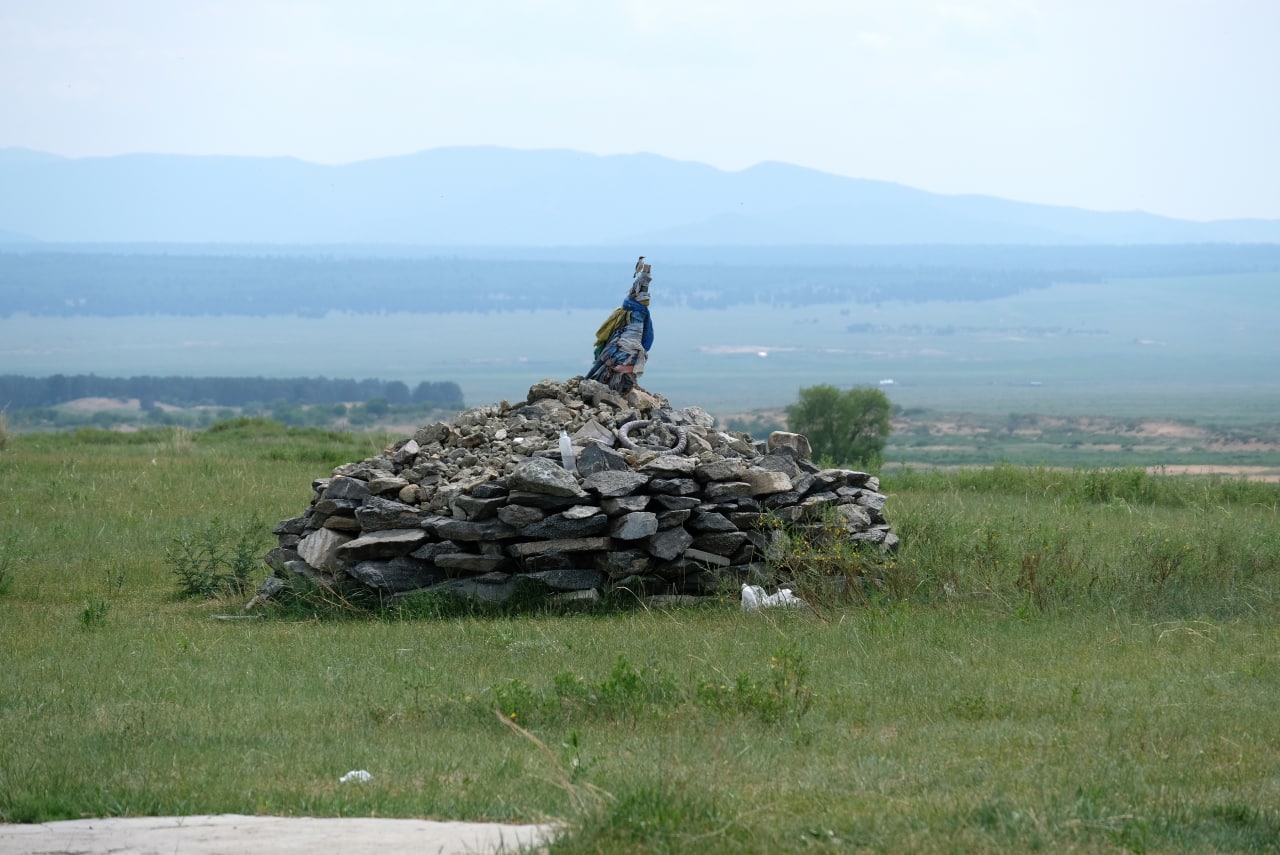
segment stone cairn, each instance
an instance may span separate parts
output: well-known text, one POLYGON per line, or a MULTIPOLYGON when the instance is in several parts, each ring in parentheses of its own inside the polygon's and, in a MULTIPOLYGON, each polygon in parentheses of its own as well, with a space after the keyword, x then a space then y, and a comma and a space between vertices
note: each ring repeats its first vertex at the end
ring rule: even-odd
POLYGON ((823 469, 810 462, 809 442, 801 435, 775 431, 764 444, 745 434, 717 430, 710 415, 699 407, 672 409, 664 398, 636 389, 624 399, 600 383, 576 377, 566 382, 544 380, 531 387, 526 401, 469 408, 452 421, 429 424, 377 456, 336 467, 331 477, 314 480, 312 502, 303 514, 277 524, 278 546, 264 557, 272 572, 253 603, 274 596, 296 579, 342 593, 371 588, 382 601, 427 592, 499 604, 515 596, 521 585, 537 584, 550 599, 591 603, 616 590, 679 601, 736 589, 746 581, 772 583, 768 559, 783 534, 776 526, 761 525, 769 516, 787 525, 831 531, 833 518, 841 535, 892 552, 899 542, 882 515, 886 500, 873 474, 843 469, 823 469))

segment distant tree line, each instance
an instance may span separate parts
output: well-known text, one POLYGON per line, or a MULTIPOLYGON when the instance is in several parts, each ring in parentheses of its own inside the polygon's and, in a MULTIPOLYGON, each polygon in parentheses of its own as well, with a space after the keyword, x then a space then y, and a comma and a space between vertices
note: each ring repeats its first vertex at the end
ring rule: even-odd
POLYGON ((139 399, 144 409, 164 404, 180 407, 205 406, 238 407, 253 403, 320 404, 379 401, 391 405, 426 404, 442 408, 461 408, 463 401, 461 388, 453 381, 421 382, 411 389, 401 381, 334 379, 321 377, 276 379, 257 377, 166 377, 140 376, 125 378, 57 374, 40 378, 0 374, 0 409, 27 409, 52 406, 81 398, 139 399))
MULTIPOLYGON (((322 316, 330 311, 365 313, 392 312, 431 313, 549 310, 612 307, 630 283, 631 258, 605 263, 596 260, 460 258, 454 257, 407 258, 221 254, 207 248, 204 252, 0 251, 0 318, 16 314, 77 316, 170 315, 283 315, 322 316)), ((879 247, 764 251, 702 256, 695 252, 671 250, 677 259, 655 257, 655 295, 666 307, 719 308, 752 303, 791 306, 857 301, 989 300, 1054 284, 1139 276, 1184 276, 1280 270, 1280 246, 1271 245, 1152 247, 879 247)))

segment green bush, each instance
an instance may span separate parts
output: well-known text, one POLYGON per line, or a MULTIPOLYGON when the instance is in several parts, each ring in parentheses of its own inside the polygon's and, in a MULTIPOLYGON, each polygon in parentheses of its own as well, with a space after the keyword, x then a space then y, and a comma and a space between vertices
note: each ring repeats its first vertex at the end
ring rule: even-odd
POLYGON ((243 595, 253 588, 261 565, 261 556, 266 550, 266 530, 260 520, 253 519, 237 530, 216 517, 194 531, 184 531, 172 538, 164 556, 172 574, 177 577, 178 593, 183 598, 213 598, 229 594, 243 595))

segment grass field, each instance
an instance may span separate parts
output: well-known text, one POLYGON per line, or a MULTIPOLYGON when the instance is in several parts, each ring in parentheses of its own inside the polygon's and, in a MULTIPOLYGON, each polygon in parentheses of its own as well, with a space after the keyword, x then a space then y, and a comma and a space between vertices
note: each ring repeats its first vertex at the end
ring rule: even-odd
POLYGON ((405 612, 361 613, 314 604, 239 620, 246 597, 179 598, 173 544, 195 531, 267 549, 271 524, 306 507, 312 479, 379 449, 385 438, 258 425, 224 430, 10 436, 0 461, 0 821, 34 821, 81 816, 216 813, 564 821, 570 830, 553 852, 822 851, 965 852, 1273 852, 1280 849, 1280 486, 1231 480, 1154 477, 1139 469, 1062 471, 1010 465, 948 474, 906 470, 886 475, 887 515, 904 541, 898 556, 872 569, 883 585, 851 600, 823 594, 808 574, 797 581, 813 608, 743 615, 732 592, 722 604, 673 612, 633 608, 609 614, 462 615, 428 620, 405 612), (368 784, 338 783, 353 768, 372 772, 368 784))

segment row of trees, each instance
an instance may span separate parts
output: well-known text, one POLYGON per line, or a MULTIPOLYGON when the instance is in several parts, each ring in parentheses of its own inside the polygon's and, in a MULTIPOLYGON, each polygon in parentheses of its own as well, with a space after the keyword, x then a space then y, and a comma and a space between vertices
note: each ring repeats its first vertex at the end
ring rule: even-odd
POLYGON ((125 378, 57 374, 40 378, 0 374, 0 410, 48 407, 83 398, 139 399, 147 410, 160 403, 181 407, 203 406, 240 407, 254 402, 300 404, 335 404, 381 400, 392 405, 421 404, 445 408, 461 408, 463 401, 461 388, 452 381, 421 382, 412 388, 400 381, 333 379, 321 377, 299 378, 142 376, 125 378))

